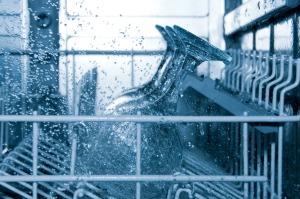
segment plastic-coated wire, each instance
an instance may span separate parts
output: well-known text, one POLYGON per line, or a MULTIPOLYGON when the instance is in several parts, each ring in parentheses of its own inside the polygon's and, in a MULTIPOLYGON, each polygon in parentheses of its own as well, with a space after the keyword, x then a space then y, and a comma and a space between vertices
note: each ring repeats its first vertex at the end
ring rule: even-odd
POLYGON ((235 150, 234 154, 235 160, 235 173, 233 174, 238 175, 239 175, 239 164, 238 160, 239 156, 239 124, 237 123, 235 123, 235 131, 234 129, 235 135, 235 150))
MULTIPOLYGON (((41 144, 39 144, 40 150, 41 148, 43 152, 44 152, 46 153, 42 155, 50 154, 49 155, 50 157, 53 156, 57 162, 58 163, 60 164, 65 158, 66 156, 67 158, 68 154, 63 154, 59 152, 61 151, 57 150, 58 147, 57 146, 52 148, 48 146, 47 147, 45 142, 44 144, 42 140, 41 144), (61 159, 56 158, 56 157, 60 157, 61 159)), ((23 144, 22 147, 24 147, 24 151, 28 149, 25 149, 26 146, 27 147, 31 148, 32 145, 28 142, 27 144, 27 142, 23 144)), ((67 151, 70 149, 66 149, 67 151)), ((58 145, 60 146, 63 144, 58 145)), ((54 144, 53 145, 54 147, 54 144)))
MULTIPOLYGON (((236 90, 243 92, 245 91, 245 79, 247 75, 248 77, 248 74, 252 69, 253 64, 254 66, 254 61, 253 59, 252 61, 250 56, 247 56, 247 58, 242 67, 243 68, 238 75, 239 75, 238 80, 237 78, 236 90), (239 90, 239 89, 240 86, 240 90, 239 90)), ((252 54, 256 54, 256 51, 252 51, 252 54)), ((251 52, 250 50, 249 52, 251 52)))
POLYGON ((201 189, 203 190, 209 194, 213 195, 218 198, 222 198, 223 195, 219 193, 213 189, 210 188, 206 186, 202 183, 197 183, 199 184, 195 184, 194 187, 198 187, 196 188, 201 189))
MULTIPOLYGON (((262 144, 261 139, 261 134, 260 131, 257 135, 257 176, 260 176, 261 174, 261 142, 262 144)), ((256 197, 259 198, 261 198, 261 184, 259 183, 257 183, 257 193, 256 197)))
POLYGON ((265 122, 269 123, 286 122, 300 122, 300 115, 294 116, 144 116, 146 115, 140 116, 125 115, 119 116, 59 116, 44 116, 46 115, 33 116, 25 115, 27 116, 19 115, 0 115, 0 121, 13 122, 128 122, 151 123, 175 123, 192 122, 190 123, 197 122, 265 122))
MULTIPOLYGON (((24 172, 19 169, 17 169, 17 168, 5 163, 1 164, 3 165, 15 172, 22 175, 28 175, 28 174, 24 172)), ((22 182, 17 182, 27 188, 32 190, 35 187, 30 185, 30 184, 22 182)), ((37 190, 37 194, 39 194, 47 198, 50 198, 50 195, 49 195, 43 191, 41 190, 37 190)), ((23 166, 22 163, 19 162, 18 164, 22 166, 23 166)), ((44 186, 45 183, 39 183, 42 184, 44 186)), ((14 160, 12 161, 16 162, 18 161, 14 160)), ((48 187, 49 189, 49 186, 48 187)), ((51 191, 51 188, 50 189, 51 191)))
MULTIPOLYGON (((243 164, 244 172, 243 170, 244 176, 248 176, 248 123, 243 123, 243 164)), ((244 198, 248 198, 249 197, 248 193, 249 189, 249 185, 248 183, 244 183, 244 198)), ((247 114, 245 111, 244 115, 246 116, 247 114)))
POLYGON ((251 84, 253 88, 255 86, 253 85, 252 85, 254 80, 262 73, 262 52, 259 52, 259 59, 253 64, 256 64, 252 67, 254 68, 253 73, 250 74, 246 79, 247 92, 248 92, 250 93, 251 84))
POLYGON ((234 91, 240 90, 239 89, 240 85, 239 84, 240 78, 245 67, 247 63, 247 57, 244 55, 247 53, 243 52, 241 56, 238 56, 239 58, 238 66, 236 67, 232 73, 231 80, 231 85, 230 89, 234 91))
POLYGON ((271 198, 276 198, 274 197, 275 191, 275 154, 276 156, 275 152, 276 144, 274 140, 272 140, 271 145, 271 181, 270 179, 271 183, 270 182, 271 190, 271 198))
POLYGON ((230 49, 229 49, 227 53, 231 56, 232 56, 232 62, 228 65, 222 68, 220 72, 220 77, 221 75, 220 79, 225 82, 224 83, 226 86, 226 80, 227 82, 226 77, 226 75, 227 77, 226 72, 233 66, 235 61, 235 57, 234 57, 235 55, 234 50, 230 49))
MULTIPOLYGON (((48 148, 49 152, 51 151, 51 153, 55 153, 60 154, 58 153, 62 154, 58 156, 64 155, 67 156, 68 154, 68 152, 69 148, 64 145, 61 144, 61 142, 59 142, 54 139, 49 139, 45 138, 47 139, 41 139, 41 143, 43 143, 42 147, 48 148)), ((29 141, 31 141, 30 139, 29 141)))
MULTIPOLYGON (((241 195, 242 193, 238 190, 235 188, 231 187, 228 183, 220 185, 221 184, 213 184, 209 182, 203 182, 203 184, 202 188, 207 187, 204 189, 209 190, 215 190, 217 194, 218 191, 221 195, 225 195, 226 193, 231 196, 237 198, 242 198, 241 195)), ((194 175, 196 174, 188 170, 183 169, 185 173, 190 175, 194 175)), ((196 182, 195 181, 194 185, 198 185, 200 183, 196 182)), ((197 173, 199 174, 204 175, 207 173, 197 173)))
POLYGON ((242 58, 239 58, 243 61, 240 61, 239 66, 232 74, 232 78, 231 83, 232 81, 231 89, 234 90, 238 91, 240 88, 240 80, 243 73, 248 63, 248 59, 245 55, 245 53, 243 53, 242 58), (235 79, 233 78, 236 77, 235 79))
MULTIPOLYGON (((252 54, 248 52, 248 53, 245 54, 248 56, 250 55, 250 59, 251 58, 253 59, 254 58, 258 59, 259 57, 259 55, 254 55, 256 56, 251 55, 252 54)), ((289 62, 289 60, 284 57, 287 57, 283 55, 283 57, 284 63, 288 64, 289 62)), ((266 60, 267 58, 268 57, 264 56, 263 55, 262 60, 266 60)), ((244 52, 246 51, 241 51, 237 53, 239 54, 238 55, 240 54, 241 56, 243 52, 244 52)), ((276 58, 276 61, 279 62, 281 61, 281 57, 280 59, 276 58)), ((295 64, 298 62, 295 60, 294 59, 293 64, 295 64)), ((270 58, 271 62, 273 59, 274 58, 270 58)))
MULTIPOLYGON (((184 168, 181 170, 190 175, 224 175, 225 173, 214 167, 208 162, 202 160, 201 163, 191 158, 186 158, 185 156, 185 162, 189 163, 188 164, 184 163, 184 168), (190 172, 192 171, 196 171, 196 173, 190 172)), ((219 187, 219 184, 214 185, 214 187, 218 187, 217 190, 221 190, 219 189, 221 188, 225 190, 229 193, 234 192, 234 194, 242 195, 240 194, 242 194, 235 185, 237 184, 235 183, 226 183, 219 187)))
POLYGON ((77 140, 77 136, 75 133, 72 138, 71 154, 71 159, 70 174, 73 175, 74 175, 75 171, 75 164, 76 156, 77 140))
MULTIPOLYGON (((26 160, 30 163, 31 162, 32 164, 32 160, 29 158, 15 151, 11 152, 12 155, 16 155, 26 160)), ((50 174, 55 175, 56 173, 47 167, 42 164, 40 164, 39 167, 49 172, 50 174)), ((22 164, 22 162, 21 162, 16 159, 12 159, 13 161, 26 168, 29 170, 31 170, 31 167, 28 165, 22 164)), ((70 192, 73 192, 70 189, 63 184, 61 183, 56 183, 61 186, 70 192)), ((54 190, 57 194, 61 195, 66 198, 68 198, 68 196, 61 192, 56 190, 54 190)), ((44 183, 39 183, 43 186, 46 187, 50 190, 54 188, 44 183)), ((25 173, 24 173, 20 170, 16 171, 22 175, 29 175, 25 173)), ((11 169, 15 170, 16 169, 12 167, 9 165, 5 165, 11 169)), ((38 174, 40 174, 44 175, 45 174, 38 171, 38 174)), ((38 189, 38 193, 41 194, 40 192, 38 189)), ((7 157, 10 158, 12 157, 7 157)))
POLYGON ((32 197, 25 193, 24 193, 16 188, 8 184, 1 182, 0 181, 0 185, 7 188, 8 189, 14 192, 15 193, 16 193, 23 197, 28 199, 32 199, 32 197))
MULTIPOLYGON (((39 157, 40 161, 42 161, 48 164, 53 166, 55 168, 59 170, 61 169, 56 165, 64 164, 63 160, 63 156, 57 155, 54 154, 56 153, 51 154, 48 150, 47 152, 47 148, 42 146, 41 148, 43 148, 46 150, 39 150, 39 153, 42 155, 39 157), (46 158, 50 158, 51 159, 51 163, 48 159, 46 158), (58 159, 58 157, 61 157, 61 159, 58 159)), ((16 147, 17 149, 27 153, 30 157, 31 155, 31 148, 32 146, 26 143, 24 145, 16 147)), ((66 157, 65 155, 64 157, 66 157)))
MULTIPOLYGON (((265 70, 261 75, 254 79, 256 80, 253 81, 252 94, 252 101, 255 101, 256 97, 256 89, 258 85, 259 91, 258 95, 259 95, 258 99, 261 99, 261 94, 262 94, 260 90, 260 85, 261 84, 257 85, 258 81, 263 82, 259 80, 261 80, 266 77, 269 73, 270 66, 269 61, 269 55, 267 55, 266 60, 264 63, 265 63, 265 70)), ((261 71, 263 67, 261 66, 263 65, 261 61, 260 63, 261 67, 261 71)))
MULTIPOLYGON (((250 174, 251 176, 255 175, 256 172, 255 171, 254 163, 255 159, 255 139, 256 133, 255 135, 254 129, 251 129, 250 135, 251 137, 251 142, 250 140, 251 144, 250 149, 251 153, 250 166, 250 174)), ((250 198, 254 198, 254 182, 251 182, 250 187, 250 198)))
POLYGON ((186 188, 180 188, 176 191, 175 198, 176 199, 180 199, 180 194, 183 192, 188 193, 189 197, 189 198, 193 198, 192 191, 190 189, 186 188))
POLYGON ((85 195, 86 195, 93 199, 100 199, 99 197, 95 195, 90 192, 83 189, 80 189, 76 190, 73 196, 73 199, 77 199, 79 196, 80 198, 83 197, 85 195))
MULTIPOLYGON (((55 164, 49 160, 48 160, 45 158, 40 156, 39 159, 40 161, 44 162, 53 168, 59 171, 67 171, 66 168, 61 168, 56 164, 55 164)), ((40 153, 40 154, 48 157, 52 159, 53 162, 55 159, 58 164, 62 164, 62 161, 59 161, 57 158, 50 155, 45 151, 41 152, 40 153)), ((29 153, 29 150, 25 148, 20 148, 22 147, 18 148, 25 151, 28 151, 29 153)))
MULTIPOLYGON (((3 186, 12 191, 15 193, 19 194, 19 195, 24 197, 27 198, 32 199, 32 196, 30 196, 22 191, 8 184, 1 182, 0 181, 0 185, 3 186)), ((32 189, 31 185, 27 184, 29 183, 21 182, 19 182, 17 183, 29 189, 32 189)), ((3 171, 0 171, 1 175, 9 176, 11 175, 3 171)), ((9 167, 9 166, 3 163, 1 163, 1 166, 3 166, 3 165, 7 167, 9 167)))
POLYGON ((262 101, 262 95, 263 85, 268 82, 271 81, 273 81, 271 80, 275 77, 276 73, 276 55, 274 54, 272 58, 273 58, 272 61, 272 71, 270 75, 268 75, 270 76, 260 82, 259 87, 259 93, 258 104, 261 105, 262 101))
POLYGON ((293 60, 291 55, 289 59, 290 63, 289 61, 288 72, 288 78, 286 80, 274 87, 273 92, 272 106, 272 110, 276 110, 277 108, 277 94, 278 90, 286 86, 290 83, 292 79, 293 69, 292 60, 293 60))
MULTIPOLYGON (((256 59, 253 59, 250 66, 249 67, 248 71, 246 73, 246 75, 245 75, 243 80, 244 84, 244 91, 247 91, 245 92, 250 93, 250 87, 252 76, 253 78, 258 71, 257 70, 258 66, 257 68, 257 63, 256 59)), ((256 51, 252 52, 255 54, 256 54, 256 51)))
MULTIPOLYGON (((38 130, 38 125, 35 121, 35 123, 33 123, 33 144, 32 148, 33 164, 33 176, 37 176, 37 172, 38 158, 38 134, 39 128, 38 130)), ((37 182, 33 182, 33 190, 32 195, 33 199, 37 199, 37 182)), ((35 111, 34 110, 33 115, 37 115, 37 112, 35 111)))
MULTIPOLYGON (((142 132, 141 124, 139 123, 137 123, 137 144, 136 161, 136 175, 139 176, 141 175, 141 151, 142 139, 141 130, 142 132)), ((136 198, 139 199, 141 198, 141 186, 140 182, 137 182, 136 185, 136 198)), ((141 114, 140 110, 137 114, 138 114, 139 117, 141 114)))
MULTIPOLYGON (((24 164, 18 160, 12 157, 7 157, 6 160, 10 159, 12 161, 18 164, 23 167, 28 169, 30 171, 32 167, 29 165, 24 164)), ((5 164, 5 166, 17 172, 22 175, 28 175, 28 174, 7 164, 5 164)), ((21 157, 26 160, 32 163, 32 160, 23 155, 13 151, 12 153, 14 156, 14 154, 21 157)), ((47 189, 51 190, 54 188, 49 185, 45 183, 40 182, 39 184, 43 186, 44 187, 49 188, 47 189)), ((64 197, 65 198, 71 198, 69 197, 63 193, 54 189, 53 191, 58 194, 64 197)), ((46 197, 46 198, 50 198, 50 196, 45 193, 40 191, 41 190, 37 190, 38 194, 40 194, 46 197)), ((41 168, 46 170, 50 173, 55 174, 52 170, 50 170, 42 165, 40 165, 41 168)), ((23 186, 24 186, 30 189, 33 189, 28 185, 21 182, 23 186)), ((67 189, 67 190, 71 192, 71 190, 70 190, 62 184, 60 183, 56 183, 63 187, 67 189)))
POLYGON ((224 83, 228 89, 230 86, 230 81, 231 81, 230 77, 230 73, 234 71, 232 70, 237 66, 236 62, 237 64, 237 54, 234 52, 237 50, 233 50, 232 54, 233 60, 231 64, 225 67, 224 78, 224 83))
MULTIPOLYGON (((263 174, 267 179, 268 175, 268 153, 267 142, 268 140, 266 134, 264 137, 264 148, 263 150, 264 164, 263 174)), ((268 186, 268 182, 264 182, 263 185, 263 198, 266 199, 267 199, 268 192, 267 190, 268 186)))
MULTIPOLYGON (((74 175, 75 171, 76 153, 77 143, 77 136, 76 132, 72 131, 73 132, 72 136, 71 153, 71 159, 70 174, 73 175, 74 175)), ((83 123, 75 123, 73 126, 73 130, 74 128, 74 127, 79 125, 84 128, 85 133, 87 133, 87 128, 85 124, 83 123)))
MULTIPOLYGON (((17 152, 14 151, 10 153, 13 155, 15 155, 21 157, 23 159, 27 160, 28 162, 32 162, 32 160, 25 156, 17 152)), ((39 165, 40 168, 48 172, 53 175, 58 174, 56 173, 47 167, 43 165, 39 165)), ((61 183, 56 183, 61 186, 62 186, 62 187, 70 192, 73 192, 70 189, 63 184, 61 183)), ((30 170, 31 170, 31 167, 27 165, 21 165, 24 167, 30 170)), ((44 175, 44 173, 38 171, 38 174, 44 175)), ((28 175, 24 173, 23 173, 22 175, 28 175)), ((13 169, 15 168, 10 168, 13 169)), ((61 193, 60 191, 59 194, 61 193)))
POLYGON ((27 176, 0 176, 0 182, 54 182, 87 181, 91 181, 114 182, 157 182, 161 181, 170 182, 265 182, 269 179, 263 176, 235 176, 221 175, 189 176, 188 175, 184 176, 162 175, 142 175, 138 176, 132 175, 93 175, 89 176, 83 175, 74 176, 68 175, 51 175, 35 176, 29 175, 27 176))
POLYGON ((281 59, 280 66, 280 70, 278 78, 274 79, 274 80, 267 84, 266 90, 265 101, 265 109, 268 109, 269 105, 270 93, 270 88, 278 83, 283 79, 284 75, 284 61, 283 57, 284 57, 282 54, 281 59))

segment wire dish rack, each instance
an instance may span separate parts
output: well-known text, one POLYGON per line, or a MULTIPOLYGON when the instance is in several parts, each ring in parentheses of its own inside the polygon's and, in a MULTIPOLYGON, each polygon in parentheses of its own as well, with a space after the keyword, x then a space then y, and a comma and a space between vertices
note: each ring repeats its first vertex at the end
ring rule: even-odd
POLYGON ((222 80, 213 80, 208 77, 198 77, 187 71, 182 79, 179 90, 183 94, 189 87, 229 112, 229 115, 183 116, 154 116, 142 115, 120 116, 81 116, 71 115, 51 116, 39 115, 35 112, 31 115, 0 115, 2 150, 5 154, 0 166, 1 198, 28 198, 112 198, 105 189, 96 186, 91 183, 97 181, 108 182, 136 182, 136 193, 134 197, 139 198, 142 191, 141 186, 142 182, 171 182, 166 198, 281 198, 283 182, 282 176, 284 160, 283 156, 284 152, 284 131, 291 131, 291 125, 300 122, 300 115, 292 112, 292 105, 285 101, 287 93, 293 89, 298 87, 300 82, 300 59, 296 60, 286 56, 273 55, 271 56, 266 53, 253 51, 229 50, 228 52, 233 58, 233 62, 222 69, 222 80), (84 122, 133 122, 136 126, 137 149, 136 154, 137 175, 85 175, 79 176, 74 174, 75 169, 78 129, 84 130, 86 128, 84 122), (222 146, 227 155, 218 159, 218 151, 212 150, 208 152, 202 148, 193 146, 183 151, 183 159, 180 172, 170 175, 141 175, 141 138, 144 123, 171 123, 182 124, 190 123, 203 125, 210 124, 210 131, 205 132, 211 136, 221 137, 219 142, 209 143, 205 146, 214 149, 213 144, 222 146), (10 139, 5 127, 10 122, 32 123, 32 129, 17 146, 7 153, 6 141, 10 139), (45 122, 58 123, 68 123, 69 142, 65 142, 58 138, 49 136, 40 125, 45 122), (214 125, 222 125, 229 129, 225 135, 218 131, 213 131, 214 125))
MULTIPOLYGON (((70 148, 62 144, 56 140, 45 136, 41 136, 38 140, 39 144, 37 155, 38 166, 37 167, 37 175, 41 176, 50 175, 70 175, 70 153, 69 155, 70 148)), ((33 154, 32 152, 33 148, 32 136, 29 136, 25 139, 5 158, 1 164, 1 175, 6 176, 17 175, 24 176, 33 175, 33 154)), ((50 183, 46 182, 38 182, 36 186, 38 187, 37 192, 38 197, 49 198, 73 198, 83 193, 93 198, 99 198, 91 192, 98 194, 104 191, 86 182, 81 184, 73 185, 72 183, 58 182, 54 182, 50 183)), ((2 186, 24 198, 32 198, 31 194, 34 189, 32 183, 22 182, 19 182, 10 184, 6 183, 1 183, 2 186)))

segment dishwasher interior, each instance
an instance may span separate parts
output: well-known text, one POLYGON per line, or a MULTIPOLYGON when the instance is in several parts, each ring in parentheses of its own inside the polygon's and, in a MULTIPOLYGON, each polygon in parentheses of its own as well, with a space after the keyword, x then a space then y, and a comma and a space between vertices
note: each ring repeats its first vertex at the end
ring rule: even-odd
POLYGON ((201 198, 299 198, 300 182, 300 103, 300 31, 299 0, 275 0, 271 1, 255 0, 190 0, 186 1, 154 0, 113 0, 109 1, 75 0, 1 0, 0 5, 0 123, 0 198, 165 198, 170 199, 201 198))

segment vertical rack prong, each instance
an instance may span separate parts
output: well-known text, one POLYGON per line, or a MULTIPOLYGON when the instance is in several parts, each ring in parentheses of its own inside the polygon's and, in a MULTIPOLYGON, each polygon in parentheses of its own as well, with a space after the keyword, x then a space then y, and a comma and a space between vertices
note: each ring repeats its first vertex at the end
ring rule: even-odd
MULTIPOLYGON (((264 135, 264 143, 263 147, 264 147, 263 151, 264 163, 263 173, 265 177, 268 177, 268 155, 267 140, 268 142, 267 137, 267 135, 264 135)), ((263 199, 267 199, 268 193, 268 181, 267 181, 263 183, 263 199)))
POLYGON ((274 112, 277 108, 277 94, 278 90, 288 85, 292 80, 293 64, 293 59, 291 55, 289 58, 289 61, 288 72, 288 76, 286 80, 276 86, 275 87, 273 90, 272 108, 273 111, 274 109, 274 112))
POLYGON ((276 144, 274 139, 274 135, 272 138, 271 145, 271 177, 270 182, 271 180, 270 184, 271 188, 271 198, 274 198, 275 196, 275 162, 276 144))
MULTIPOLYGON (((254 75, 254 78, 252 82, 252 101, 255 101, 256 94, 256 90, 257 82, 262 78, 265 76, 266 72, 268 72, 267 66, 266 69, 263 73, 262 61, 263 55, 261 51, 259 53, 258 63, 258 67, 256 75, 254 75)), ((266 56, 266 61, 268 58, 268 56, 266 56)))
MULTIPOLYGON (((246 122, 244 123, 243 124, 243 156, 244 172, 244 176, 248 176, 248 123, 246 122)), ((244 199, 249 198, 249 183, 244 183, 244 199)), ((244 116, 247 116, 247 112, 244 112, 244 116)))
MULTIPOLYGON (((33 125, 33 144, 32 148, 33 164, 33 169, 32 174, 33 176, 37 176, 37 172, 38 156, 38 131, 39 131, 37 122, 34 122, 33 125)), ((37 199, 37 182, 33 182, 33 190, 32 195, 33 199, 37 199)), ((33 115, 37 115, 37 111, 35 111, 34 110, 33 115)))
MULTIPOLYGON (((250 171, 250 175, 253 176, 255 175, 255 165, 254 167, 255 159, 255 133, 257 133, 253 130, 255 129, 251 129, 251 146, 250 148, 251 154, 250 171)), ((254 198, 254 182, 251 182, 250 185, 250 198, 254 198)))
MULTIPOLYGON (((141 139, 142 141, 141 134, 141 123, 137 123, 137 141, 136 158, 136 174, 137 176, 141 175, 141 139)), ((136 198, 139 199, 141 198, 141 184, 142 183, 138 182, 136 184, 136 198)), ((137 114, 139 117, 141 114, 141 113, 139 110, 137 114)))
MULTIPOLYGON (((257 176, 261 176, 261 134, 262 133, 258 132, 257 137, 257 176)), ((258 181, 257 186, 257 193, 256 197, 259 198, 261 198, 261 185, 258 181)))
POLYGON ((247 65, 247 62, 250 51, 246 51, 242 53, 242 60, 240 64, 240 69, 237 71, 236 76, 235 86, 233 86, 233 90, 234 89, 237 91, 241 91, 241 82, 242 76, 247 65))
MULTIPOLYGON (((262 81, 260 82, 259 87, 259 93, 258 104, 261 105, 262 103, 262 95, 263 85, 268 82, 272 80, 275 76, 276 72, 275 74, 276 70, 276 63, 277 59, 275 53, 272 57, 272 70, 271 75, 262 81)), ((269 66, 269 62, 267 66, 268 68, 269 66)))
POLYGON ((235 51, 236 57, 235 59, 237 60, 234 62, 235 66, 234 64, 230 70, 229 68, 228 75, 228 80, 227 87, 230 89, 232 89, 233 84, 234 80, 233 80, 235 72, 237 71, 235 70, 238 70, 241 64, 240 65, 241 57, 241 52, 242 51, 239 50, 235 51))
POLYGON ((71 154, 71 160, 70 175, 72 175, 72 177, 75 173, 75 168, 76 156, 77 140, 77 134, 73 132, 72 139, 71 154))
POLYGON ((265 104, 265 108, 268 109, 269 107, 270 95, 270 91, 271 87, 275 85, 280 82, 283 78, 284 74, 284 55, 282 55, 280 59, 280 68, 279 77, 277 78, 273 81, 268 84, 267 85, 266 89, 265 104))

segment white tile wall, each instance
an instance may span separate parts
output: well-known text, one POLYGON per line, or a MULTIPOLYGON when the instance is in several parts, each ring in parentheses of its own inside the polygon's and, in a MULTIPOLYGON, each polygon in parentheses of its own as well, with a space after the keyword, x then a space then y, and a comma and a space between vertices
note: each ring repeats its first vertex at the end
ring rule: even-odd
POLYGON ((131 16, 138 16, 136 17, 145 16, 157 17, 174 16, 178 17, 193 16, 204 16, 208 14, 208 0, 143 0, 84 0, 67 0, 67 12, 69 15, 80 16, 111 16, 115 17, 124 16, 122 17, 131 16))
MULTIPOLYGON (((24 35, 27 29, 23 25, 24 12, 23 11, 23 4, 22 0, 0 0, 0 51, 20 50, 24 48, 26 41, 26 35, 24 35)), ((20 56, 0 55, 0 69, 9 80, 9 84, 6 79, 6 82, 10 93, 12 94, 15 92, 19 94, 21 90, 24 91, 27 84, 21 79, 25 79, 26 71, 24 67, 25 66, 24 61, 20 56)))
POLYGON ((21 1, 23 0, 1 0, 0 3, 0 13, 3 14, 3 13, 12 15, 15 14, 21 14, 22 10, 22 3, 21 1))
POLYGON ((280 51, 284 50, 291 51, 292 51, 293 37, 293 30, 292 21, 290 18, 289 20, 279 23, 274 26, 274 49, 280 51))
MULTIPOLYGON (((201 37, 209 38, 209 0, 188 0, 184 1, 180 0, 116 0, 67 0, 66 5, 61 5, 65 10, 63 14, 60 30, 65 42, 62 42, 62 48, 81 50, 110 50, 115 51, 130 50, 164 50, 166 46, 165 42, 160 34, 155 27, 156 23, 162 26, 170 25, 168 26, 178 25, 201 37)), ((126 88, 140 85, 150 80, 155 72, 160 60, 161 56, 135 56, 132 58, 129 56, 98 56, 103 59, 96 59, 90 58, 92 62, 85 59, 76 58, 76 71, 81 71, 81 75, 86 71, 96 66, 98 68, 99 86, 98 107, 103 107, 114 97, 119 94, 126 88), (113 80, 125 79, 122 83, 113 80), (126 71, 126 75, 120 71, 126 71), (105 85, 109 84, 109 88, 105 85), (111 87, 113 88, 113 93, 111 87)), ((80 79, 76 72, 76 83, 80 79)), ((69 88, 73 87, 70 84, 69 88)), ((69 71, 72 71, 70 67, 69 71)))
POLYGON ((266 27, 262 29, 261 29, 256 32, 256 49, 258 50, 269 51, 270 49, 270 27, 266 27))

